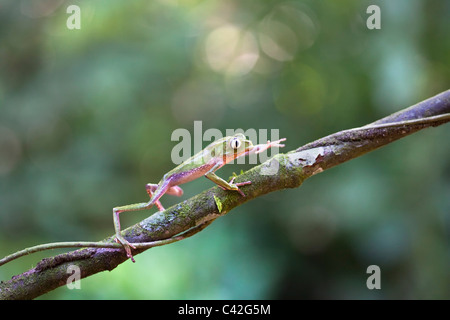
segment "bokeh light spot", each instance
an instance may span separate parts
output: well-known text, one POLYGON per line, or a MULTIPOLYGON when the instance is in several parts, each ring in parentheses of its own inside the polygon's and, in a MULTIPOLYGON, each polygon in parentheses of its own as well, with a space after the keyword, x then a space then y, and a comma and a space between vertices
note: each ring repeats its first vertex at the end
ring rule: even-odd
POLYGON ((259 57, 259 50, 255 36, 250 32, 243 32, 238 27, 231 25, 226 25, 217 28, 210 32, 205 41, 205 48, 206 60, 210 68, 216 71, 225 73, 230 76, 241 76, 246 74, 252 70, 256 63, 259 57))

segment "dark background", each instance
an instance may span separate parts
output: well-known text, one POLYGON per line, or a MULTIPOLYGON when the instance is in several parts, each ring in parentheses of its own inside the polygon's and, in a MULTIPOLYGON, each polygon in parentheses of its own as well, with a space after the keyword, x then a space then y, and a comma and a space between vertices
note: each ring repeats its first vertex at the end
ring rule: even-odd
MULTIPOLYGON (((450 88, 450 1, 405 0, 374 1, 207 1, 191 0, 125 1, 1 0, 0 9, 0 256, 40 243, 77 240, 96 241, 113 234, 112 207, 148 200, 144 187, 147 182, 157 183, 173 166, 171 132, 180 127, 193 132, 193 120, 202 120, 203 129, 276 129, 288 140, 283 151, 290 151, 310 141, 340 130, 361 126, 450 88), (381 30, 370 30, 366 27, 367 7, 376 3, 381 9, 381 30), (81 30, 68 30, 66 7, 76 3, 81 9, 81 30)), ((425 130, 310 179, 299 189, 276 192, 240 206, 191 239, 147 251, 109 273, 104 272, 81 281, 81 290, 70 290, 64 286, 42 297, 50 299, 182 299, 291 299, 306 298, 409 299, 450 299, 450 174, 449 127, 425 130), (381 290, 367 290, 367 266, 378 265, 381 270, 381 290)), ((40 258, 60 252, 56 250, 27 256, 0 268, 0 281, 31 268, 40 258)), ((167 207, 214 185, 203 178, 185 185, 183 199, 165 196, 162 203, 167 207)), ((122 223, 127 226, 144 219, 150 212, 122 214, 122 223)), ((223 179, 252 165, 230 165, 217 172, 223 179)))

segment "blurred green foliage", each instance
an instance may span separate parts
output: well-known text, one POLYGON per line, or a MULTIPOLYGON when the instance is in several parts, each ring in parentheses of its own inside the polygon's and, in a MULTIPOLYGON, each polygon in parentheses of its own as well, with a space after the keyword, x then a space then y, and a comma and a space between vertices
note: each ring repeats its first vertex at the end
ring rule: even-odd
MULTIPOLYGON (((450 81, 450 2, 443 0, 250 1, 196 0, 121 1, 4 0, 0 1, 0 256, 40 243, 70 240, 98 240, 113 234, 112 207, 146 200, 145 183, 156 182, 171 168, 172 132, 179 127, 193 131, 193 120, 203 120, 203 129, 280 129, 280 137, 288 137, 286 152, 332 132, 368 123, 448 89, 450 81), (381 30, 366 29, 366 8, 372 3, 381 7, 381 30), (66 9, 71 3, 81 7, 81 30, 68 30, 66 9)), ((42 297, 54 299, 144 299, 215 298, 219 299, 340 298, 450 298, 450 172, 449 125, 419 133, 314 177, 298 189, 271 194, 241 206, 189 240, 148 251, 110 273, 103 273, 81 280, 81 290, 58 289, 42 297), (368 290, 366 268, 374 263, 382 269, 382 290, 368 290)), ((24 271, 55 250, 26 257, 0 268, 1 281, 24 271)), ((184 185, 187 198, 213 185, 205 178, 184 185)), ((127 226, 144 218, 149 212, 123 214, 122 220, 127 226)), ((217 173, 224 178, 249 166, 230 165, 217 173)), ((167 206, 182 200, 167 196, 161 201, 167 206)))

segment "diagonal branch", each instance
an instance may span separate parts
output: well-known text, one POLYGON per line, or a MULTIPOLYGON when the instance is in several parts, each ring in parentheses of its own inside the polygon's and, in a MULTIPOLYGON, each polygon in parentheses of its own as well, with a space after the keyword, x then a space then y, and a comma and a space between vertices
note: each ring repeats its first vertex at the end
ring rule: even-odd
MULTIPOLYGON (((234 208, 267 193, 287 188, 295 188, 300 186, 304 180, 320 172, 369 152, 422 129, 443 124, 450 121, 450 89, 440 94, 363 127, 341 131, 317 140, 285 154, 279 154, 262 164, 257 166, 237 177, 237 182, 249 180, 253 183, 245 188, 246 197, 214 187, 161 212, 157 212, 139 223, 122 232, 128 241, 135 243, 147 243, 134 251, 135 255, 146 250, 153 243, 164 244, 176 241, 192 235, 204 228, 217 218, 224 215, 234 208), (219 211, 217 201, 221 203, 219 211), (180 238, 180 234, 187 235, 180 238)), ((67 271, 70 265, 78 266, 83 278, 105 270, 112 270, 127 259, 123 250, 115 245, 112 236, 102 241, 112 244, 110 248, 103 246, 99 248, 85 248, 41 260, 35 267, 0 284, 0 299, 32 299, 65 284, 70 275, 67 271)))

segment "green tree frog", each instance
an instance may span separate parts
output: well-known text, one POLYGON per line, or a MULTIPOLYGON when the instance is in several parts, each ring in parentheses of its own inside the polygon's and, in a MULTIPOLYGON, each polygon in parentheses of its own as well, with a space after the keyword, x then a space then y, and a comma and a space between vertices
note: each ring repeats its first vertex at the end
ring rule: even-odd
POLYGON ((183 194, 183 190, 178 186, 203 176, 214 182, 222 189, 236 191, 242 196, 246 195, 238 188, 252 183, 250 181, 234 183, 234 177, 228 182, 217 176, 214 172, 236 158, 254 153, 260 153, 272 147, 285 147, 279 143, 286 140, 286 138, 264 144, 254 146, 251 141, 246 139, 245 135, 241 134, 236 134, 233 136, 228 136, 217 140, 213 142, 201 151, 183 162, 172 170, 165 174, 158 184, 146 184, 146 190, 150 197, 150 201, 117 207, 113 208, 113 218, 116 234, 115 241, 122 244, 128 257, 134 262, 130 248, 136 248, 126 240, 121 234, 119 214, 126 211, 135 211, 148 209, 155 204, 161 212, 164 209, 159 200, 165 194, 180 196, 183 194))

